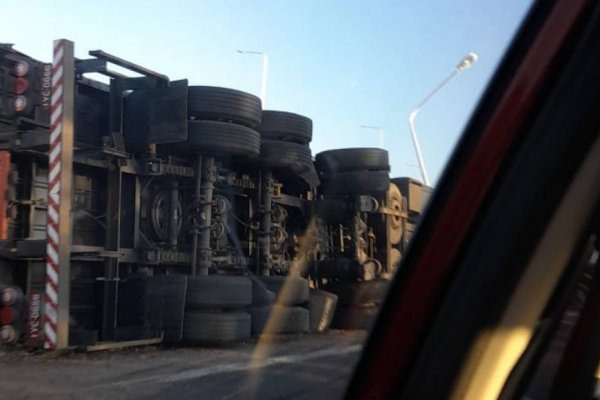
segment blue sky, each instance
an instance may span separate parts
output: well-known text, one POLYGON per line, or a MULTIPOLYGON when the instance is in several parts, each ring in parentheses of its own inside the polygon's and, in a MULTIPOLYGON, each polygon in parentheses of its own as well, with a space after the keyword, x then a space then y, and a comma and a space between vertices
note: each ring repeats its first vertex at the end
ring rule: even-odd
POLYGON ((456 141, 507 46, 531 4, 530 0, 483 1, 479 0, 369 1, 325 0, 285 1, 242 1, 224 0, 202 1, 38 1, 7 1, 2 7, 0 42, 15 43, 18 50, 42 60, 50 60, 52 39, 63 38, 74 40, 77 57, 85 57, 88 50, 101 49, 168 75, 172 79, 188 78, 191 84, 226 86, 258 94, 261 70, 260 57, 238 54, 235 49, 256 50, 267 53, 270 61, 266 108, 296 112, 311 117, 314 123, 313 153, 332 148, 377 146, 377 132, 359 128, 361 124, 384 127, 394 175, 420 177, 406 121, 409 111, 452 70, 462 57, 472 51, 479 55, 479 61, 469 70, 459 75, 423 109, 416 122, 423 152, 432 180, 437 179, 456 141))

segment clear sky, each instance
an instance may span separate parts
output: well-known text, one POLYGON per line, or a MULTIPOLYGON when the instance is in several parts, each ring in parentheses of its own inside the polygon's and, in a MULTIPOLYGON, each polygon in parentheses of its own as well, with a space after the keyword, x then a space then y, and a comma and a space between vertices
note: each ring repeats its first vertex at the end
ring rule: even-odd
POLYGON ((238 54, 235 49, 254 50, 267 53, 270 60, 266 108, 296 112, 312 118, 314 123, 313 153, 332 148, 378 146, 377 132, 360 128, 361 124, 383 126, 394 175, 420 177, 406 120, 410 109, 442 80, 468 52, 476 52, 480 59, 471 69, 459 75, 423 109, 416 122, 422 148, 431 178, 435 181, 509 42, 531 4, 530 0, 483 1, 479 0, 376 0, 354 1, 347 0, 199 1, 137 1, 34 0, 28 1, 3 1, 0 25, 0 42, 16 43, 16 49, 42 60, 50 60, 52 39, 65 38, 75 41, 76 56, 85 58, 88 50, 101 49, 165 74, 172 79, 188 78, 191 84, 225 86, 259 94, 261 68, 260 57, 238 54))

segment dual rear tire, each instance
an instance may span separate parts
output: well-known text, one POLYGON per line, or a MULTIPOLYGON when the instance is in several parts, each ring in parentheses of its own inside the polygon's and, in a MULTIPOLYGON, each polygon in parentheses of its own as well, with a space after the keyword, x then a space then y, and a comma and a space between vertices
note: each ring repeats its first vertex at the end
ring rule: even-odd
POLYGON ((358 282, 332 282, 325 286, 324 289, 338 295, 338 303, 332 323, 332 327, 340 329, 357 330, 366 330, 370 329, 376 318, 380 306, 384 299, 389 287, 390 281, 386 280, 374 280, 376 281, 358 282))
POLYGON ((390 182, 389 174, 390 168, 387 150, 375 148, 351 148, 325 151, 315 155, 315 165, 322 183, 319 190, 322 195, 355 195, 379 193, 387 192, 390 182))
POLYGON ((188 276, 183 329, 183 339, 191 342, 214 343, 220 343, 243 340, 251 336, 251 315, 243 310, 252 303, 252 283, 248 278, 241 276, 232 276, 210 275, 208 276, 188 276))
POLYGON ((252 335, 257 336, 263 334, 270 335, 308 332, 310 327, 310 316, 309 311, 306 307, 309 300, 309 287, 307 279, 297 276, 273 276, 261 277, 260 281, 268 291, 275 293, 276 297, 274 302, 271 304, 252 305, 248 310, 252 317, 252 335))
POLYGON ((262 108, 260 99, 253 95, 232 89, 218 87, 198 86, 190 86, 188 90, 188 142, 174 143, 166 146, 167 150, 185 154, 205 154, 211 156, 230 156, 256 158, 260 153, 260 134, 255 130, 260 124, 262 120, 262 108))

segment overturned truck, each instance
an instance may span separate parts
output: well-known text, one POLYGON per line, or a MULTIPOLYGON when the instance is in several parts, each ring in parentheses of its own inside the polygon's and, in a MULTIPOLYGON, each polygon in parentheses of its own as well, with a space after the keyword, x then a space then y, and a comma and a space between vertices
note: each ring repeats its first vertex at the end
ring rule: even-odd
POLYGON ((403 253, 423 205, 424 187, 411 179, 390 180, 388 153, 380 149, 352 149, 332 150, 311 156, 312 120, 294 113, 264 110, 258 97, 232 89, 188 85, 102 51, 91 51, 89 60, 74 59, 72 42, 57 41, 53 66, 33 59, 7 45, 0 45, 0 240, 1 340, 5 343, 23 342, 34 347, 100 346, 107 343, 139 343, 192 341, 211 342, 238 340, 263 333, 288 333, 326 330, 333 318, 333 327, 367 328, 403 253), (88 73, 105 74, 108 84, 88 78, 88 73), (132 73, 127 75, 110 70, 112 63, 132 73))

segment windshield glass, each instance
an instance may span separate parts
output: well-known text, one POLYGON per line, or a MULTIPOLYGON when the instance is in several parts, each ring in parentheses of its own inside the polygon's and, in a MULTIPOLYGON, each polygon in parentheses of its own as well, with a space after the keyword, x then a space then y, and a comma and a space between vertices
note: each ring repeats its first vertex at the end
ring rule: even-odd
POLYGON ((100 2, 12 2, 1 5, 0 43, 0 189, 8 194, 0 203, 0 240, 4 245, 0 266, 1 308, 0 386, 7 397, 55 396, 59 398, 341 398, 364 341, 450 154, 532 1, 481 2, 473 0, 446 2, 318 2, 117 2, 107 0, 100 2))

